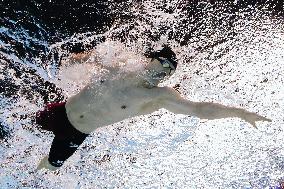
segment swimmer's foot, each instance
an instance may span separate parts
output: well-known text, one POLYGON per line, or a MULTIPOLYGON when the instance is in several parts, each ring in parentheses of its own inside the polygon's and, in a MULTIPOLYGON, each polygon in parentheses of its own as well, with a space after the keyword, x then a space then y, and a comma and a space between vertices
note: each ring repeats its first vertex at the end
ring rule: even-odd
POLYGON ((47 169, 53 171, 55 171, 61 167, 56 167, 51 165, 48 160, 48 156, 45 156, 40 162, 36 170, 38 171, 39 170, 44 169, 42 168, 47 169))

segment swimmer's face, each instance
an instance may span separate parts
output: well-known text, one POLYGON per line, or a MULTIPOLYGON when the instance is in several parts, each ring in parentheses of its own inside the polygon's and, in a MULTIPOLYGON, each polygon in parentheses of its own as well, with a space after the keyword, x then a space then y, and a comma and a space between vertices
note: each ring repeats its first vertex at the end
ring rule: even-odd
POLYGON ((153 73, 153 77, 156 79, 164 79, 164 77, 169 76, 171 76, 174 72, 175 70, 169 66, 161 64, 161 62, 159 60, 155 59, 149 59, 150 62, 149 63, 146 68, 148 70, 152 73, 153 73))

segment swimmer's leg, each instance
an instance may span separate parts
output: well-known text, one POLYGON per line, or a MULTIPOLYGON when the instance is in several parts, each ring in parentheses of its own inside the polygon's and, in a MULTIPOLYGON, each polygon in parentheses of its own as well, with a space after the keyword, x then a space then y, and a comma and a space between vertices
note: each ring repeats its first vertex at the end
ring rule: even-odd
POLYGON ((74 154, 74 153, 83 142, 88 135, 86 134, 81 133, 81 135, 78 135, 71 138, 63 139, 56 137, 54 138, 50 149, 48 160, 51 165, 55 167, 61 167, 66 160, 72 155, 74 154))
POLYGON ((41 111, 36 112, 35 119, 35 123, 40 126, 41 129, 48 131, 52 131, 54 134, 58 132, 57 130, 59 129, 58 126, 60 125, 64 125, 60 127, 62 127, 65 125, 66 125, 67 120, 65 107, 65 102, 57 102, 55 103, 46 104, 43 110, 39 110, 41 111))
POLYGON ((36 119, 36 123, 40 125, 42 129, 52 131, 55 136, 52 143, 48 157, 43 158, 38 167, 38 169, 45 168, 52 170, 55 170, 62 166, 65 161, 72 155, 83 142, 88 135, 77 130, 73 126, 69 121, 67 115, 66 116, 65 102, 61 102, 63 103, 58 103, 48 104, 44 110, 37 113, 36 119))
POLYGON ((74 153, 83 142, 88 135, 89 134, 85 134, 81 133, 81 135, 77 135, 71 138, 62 139, 61 137, 54 136, 56 137, 54 138, 50 149, 49 156, 46 157, 42 159, 38 166, 37 170, 44 168, 54 171, 61 167, 66 160, 71 156, 74 154, 74 153))

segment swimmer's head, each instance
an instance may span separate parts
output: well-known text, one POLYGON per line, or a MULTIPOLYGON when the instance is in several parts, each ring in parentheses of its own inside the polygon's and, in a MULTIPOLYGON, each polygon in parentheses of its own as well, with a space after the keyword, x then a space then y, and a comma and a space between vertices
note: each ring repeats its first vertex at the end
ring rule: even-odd
POLYGON ((175 71, 177 66, 177 61, 176 54, 172 51, 170 47, 165 45, 161 50, 155 51, 149 50, 149 51, 145 53, 145 55, 147 58, 151 58, 151 65, 149 65, 150 69, 153 69, 158 72, 162 74, 168 75, 172 75, 175 71))

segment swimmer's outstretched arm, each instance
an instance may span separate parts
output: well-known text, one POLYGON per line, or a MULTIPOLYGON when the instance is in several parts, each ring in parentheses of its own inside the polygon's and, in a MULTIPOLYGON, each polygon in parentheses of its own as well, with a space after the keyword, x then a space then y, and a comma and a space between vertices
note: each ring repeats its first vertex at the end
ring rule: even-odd
POLYGON ((97 55, 97 52, 94 50, 90 50, 92 51, 89 51, 81 53, 74 53, 70 55, 67 61, 67 63, 72 65, 73 64, 90 63, 95 63, 95 64, 100 66, 103 70, 103 68, 113 72, 117 72, 118 70, 118 69, 115 65, 111 66, 107 66, 102 64, 97 55))
POLYGON ((93 54, 95 54, 94 51, 87 51, 89 52, 77 53, 73 53, 70 55, 68 60, 69 60, 71 64, 74 63, 83 63, 87 61, 92 55, 93 54))
POLYGON ((217 103, 203 102, 193 102, 185 99, 181 97, 179 93, 174 90, 170 88, 165 87, 162 91, 161 97, 159 100, 161 109, 162 107, 174 113, 179 114, 184 114, 189 115, 196 116, 202 119, 206 119, 210 120, 223 118, 236 117, 240 118, 245 121, 249 123, 256 128, 256 121, 267 121, 271 122, 271 120, 252 112, 247 111, 243 109, 225 106, 217 103))

